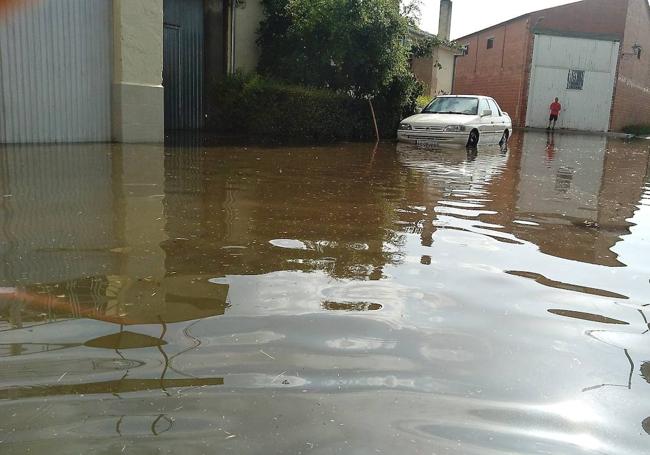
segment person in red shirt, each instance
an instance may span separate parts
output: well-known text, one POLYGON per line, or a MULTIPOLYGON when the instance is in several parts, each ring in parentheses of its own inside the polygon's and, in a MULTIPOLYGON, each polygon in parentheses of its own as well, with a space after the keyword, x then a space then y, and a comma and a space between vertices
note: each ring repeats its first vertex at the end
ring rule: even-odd
POLYGON ((549 123, 547 129, 551 129, 551 123, 554 123, 553 124, 552 128, 555 129, 555 126, 557 121, 559 117, 560 111, 562 110, 562 106, 559 102, 559 98, 556 97, 554 102, 550 105, 550 112, 549 123))

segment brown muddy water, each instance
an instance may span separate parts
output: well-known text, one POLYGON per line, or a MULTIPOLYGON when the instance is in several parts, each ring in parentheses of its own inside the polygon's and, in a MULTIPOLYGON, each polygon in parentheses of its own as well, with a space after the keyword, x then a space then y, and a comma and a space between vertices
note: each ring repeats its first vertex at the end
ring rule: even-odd
POLYGON ((515 136, 507 152, 496 149, 429 151, 392 144, 308 148, 86 145, 2 147, 0 151, 0 450, 2 454, 534 454, 645 454, 650 452, 650 141, 630 143, 593 136, 528 133, 515 136))

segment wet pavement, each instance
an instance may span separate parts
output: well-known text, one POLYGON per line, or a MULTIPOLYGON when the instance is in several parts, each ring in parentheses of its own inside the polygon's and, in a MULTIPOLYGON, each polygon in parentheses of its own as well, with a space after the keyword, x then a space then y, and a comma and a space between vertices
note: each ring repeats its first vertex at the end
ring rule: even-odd
POLYGON ((0 148, 0 452, 4 454, 222 454, 646 454, 650 445, 650 141, 628 143, 603 137, 533 133, 514 135, 508 151, 496 149, 428 151, 395 144, 316 147, 228 147, 100 145, 18 146, 0 148))

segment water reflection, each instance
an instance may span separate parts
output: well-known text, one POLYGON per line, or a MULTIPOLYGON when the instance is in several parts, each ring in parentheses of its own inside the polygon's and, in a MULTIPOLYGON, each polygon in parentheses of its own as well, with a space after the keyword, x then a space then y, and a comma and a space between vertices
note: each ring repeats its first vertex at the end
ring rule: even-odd
POLYGON ((111 381, 91 382, 80 384, 62 384, 48 385, 47 387, 13 388, 0 389, 0 400, 11 400, 40 397, 71 395, 99 395, 110 394, 118 396, 124 394, 143 391, 158 390, 166 391, 179 388, 213 386, 221 386, 224 382, 224 378, 209 378, 157 379, 132 379, 125 377, 119 380, 111 381))
POLYGON ((641 373, 642 377, 646 380, 646 382, 650 383, 650 362, 644 362, 641 367, 641 373))
POLYGON ((143 433, 143 431, 133 431, 132 428, 143 427, 148 428, 151 434, 155 436, 158 436, 171 430, 174 424, 174 419, 165 414, 158 414, 160 415, 146 416, 130 416, 126 415, 120 416, 116 424, 115 429, 116 433, 124 437, 124 427, 126 427, 134 434, 143 433))
POLYGON ((149 277, 133 279, 125 276, 104 276, 100 277, 83 278, 66 282, 28 285, 10 295, 5 295, 4 300, 13 302, 8 304, 10 316, 9 321, 16 327, 45 321, 50 322, 81 317, 96 319, 123 325, 170 323, 198 319, 223 314, 228 305, 227 300, 228 286, 223 284, 214 284, 209 282, 207 277, 168 276, 158 280, 149 277))
POLYGON ((151 347, 159 347, 168 343, 161 338, 157 338, 141 334, 128 331, 121 331, 117 333, 96 338, 85 342, 84 345, 89 347, 116 350, 131 349, 151 347))
POLYGON ((536 282, 545 286, 582 293, 598 296, 616 299, 627 300, 627 296, 606 290, 593 288, 586 286, 575 285, 552 280, 542 275, 533 272, 517 271, 506 271, 507 274, 524 278, 532 279, 536 282))
MULTIPOLYGON (((381 278, 383 265, 400 260, 395 254, 384 250, 384 244, 399 244, 399 234, 389 229, 395 208, 390 199, 401 194, 399 169, 386 166, 380 172, 372 172, 366 146, 349 146, 344 149, 331 148, 326 150, 327 165, 321 166, 323 150, 266 151, 258 149, 238 150, 222 150, 216 154, 204 149, 181 153, 168 152, 165 157, 165 190, 166 232, 169 238, 163 245, 166 255, 165 264, 167 271, 182 274, 199 274, 210 273, 218 276, 267 273, 276 270, 308 270, 320 269, 337 278, 381 278), (309 254, 298 253, 292 250, 307 250, 309 254), (286 248, 294 243, 299 247, 286 248)), ((374 163, 375 171, 381 163, 374 163)))
POLYGON ((622 321, 604 316, 595 314, 574 311, 557 309, 549 309, 548 312, 552 314, 570 318, 579 319, 596 322, 604 324, 625 325, 629 325, 629 322, 622 321))
POLYGON ((646 307, 650 293, 647 230, 650 225, 649 145, 591 136, 528 133, 513 135, 508 150, 493 149, 432 151, 392 144, 305 148, 190 145, 180 141, 166 147, 106 145, 0 147, 0 412, 8 418, 0 426, 3 453, 87 452, 94 446, 113 452, 154 453, 163 434, 168 452, 301 453, 424 452, 434 444, 441 451, 464 454, 553 452, 644 453, 647 439, 639 440, 639 423, 648 412, 640 406, 649 378, 646 307))
POLYGON ((517 218, 538 223, 542 229, 536 229, 532 238, 529 229, 513 224, 516 235, 531 240, 544 251, 556 256, 611 266, 622 265, 612 249, 621 236, 629 233, 629 222, 643 193, 643 184, 646 174, 648 155, 633 144, 612 141, 600 136, 588 136, 561 134, 552 134, 550 139, 540 135, 530 134, 525 136, 517 185, 518 196, 515 205, 517 218), (549 141, 554 149, 550 157, 548 151, 549 141))
MULTIPOLYGON (((623 332, 596 330, 591 330, 587 332, 589 336, 601 342, 622 350, 629 365, 629 374, 627 384, 615 384, 607 383, 585 388, 583 391, 591 391, 606 387, 625 387, 631 390, 633 381, 633 375, 636 367, 632 355, 642 353, 644 356, 647 350, 643 349, 639 351, 639 344, 634 342, 640 340, 646 343, 643 336, 650 332, 650 328, 644 309, 636 310, 643 320, 642 329, 646 329, 639 335, 623 332)), ((597 322, 615 324, 623 322, 600 317, 594 321, 597 322)), ((645 361, 641 366, 641 376, 645 378, 649 371, 645 361)), ((643 308, 647 307, 649 305, 644 305, 643 308)), ((560 314, 566 316, 568 314, 560 314)), ((581 319, 589 319, 588 317, 581 319)), ((568 316, 579 318, 575 316, 568 316)))
POLYGON ((376 303, 360 302, 328 302, 330 301, 321 303, 323 308, 332 311, 377 311, 382 309, 382 305, 376 303))

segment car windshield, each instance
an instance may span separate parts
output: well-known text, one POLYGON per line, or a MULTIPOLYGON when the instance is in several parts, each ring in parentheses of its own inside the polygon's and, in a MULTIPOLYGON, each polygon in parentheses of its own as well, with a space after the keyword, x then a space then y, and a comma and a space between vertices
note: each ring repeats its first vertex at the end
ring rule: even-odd
POLYGON ((477 98, 457 97, 440 97, 431 102, 422 112, 424 113, 451 114, 478 115, 478 105, 479 103, 477 98))

